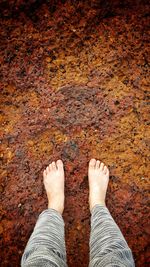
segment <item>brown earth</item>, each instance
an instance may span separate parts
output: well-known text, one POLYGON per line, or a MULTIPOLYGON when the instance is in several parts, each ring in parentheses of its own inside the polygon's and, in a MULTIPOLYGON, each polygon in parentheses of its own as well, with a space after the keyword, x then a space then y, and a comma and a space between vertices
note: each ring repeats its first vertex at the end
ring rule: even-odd
POLYGON ((2 0, 0 4, 1 18, 0 56, 1 68, 0 76, 1 98, 1 149, 2 174, 0 180, 1 207, 0 224, 1 267, 19 267, 21 256, 39 214, 46 207, 47 203, 42 181, 42 171, 49 162, 60 158, 64 161, 66 173, 66 203, 64 215, 66 226, 66 240, 68 259, 68 266, 73 267, 84 267, 88 265, 90 218, 88 203, 88 192, 87 171, 88 161, 92 157, 102 160, 109 166, 111 175, 107 199, 107 205, 116 221, 120 227, 133 252, 137 267, 148 266, 148 238, 149 230, 147 225, 148 219, 148 171, 149 149, 148 119, 149 114, 148 101, 149 96, 148 71, 148 45, 149 7, 146 1, 60 1, 8 1, 2 0))

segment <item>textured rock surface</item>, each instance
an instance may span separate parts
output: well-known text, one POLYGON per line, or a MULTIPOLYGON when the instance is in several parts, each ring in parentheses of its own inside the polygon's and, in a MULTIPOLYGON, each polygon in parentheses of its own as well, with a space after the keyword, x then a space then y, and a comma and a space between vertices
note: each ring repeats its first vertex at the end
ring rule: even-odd
POLYGON ((148 194, 148 145, 149 141, 148 128, 148 91, 149 87, 148 82, 148 6, 145 1, 99 1, 49 1, 16 1, 1 1, 0 8, 2 13, 0 23, 1 30, 0 51, 1 70, 0 74, 1 100, 1 146, 2 174, 0 180, 1 210, 0 223, 1 267, 19 266, 20 259, 26 243, 32 231, 38 215, 46 206, 46 197, 42 182, 42 171, 51 160, 60 158, 64 161, 66 173, 66 206, 64 216, 66 224, 66 239, 69 267, 84 267, 88 264, 90 217, 88 206, 88 196, 87 165, 90 158, 95 157, 103 161, 109 166, 111 174, 107 203, 109 208, 124 234, 133 252, 137 267, 147 266, 148 260, 148 212, 147 208, 148 194))

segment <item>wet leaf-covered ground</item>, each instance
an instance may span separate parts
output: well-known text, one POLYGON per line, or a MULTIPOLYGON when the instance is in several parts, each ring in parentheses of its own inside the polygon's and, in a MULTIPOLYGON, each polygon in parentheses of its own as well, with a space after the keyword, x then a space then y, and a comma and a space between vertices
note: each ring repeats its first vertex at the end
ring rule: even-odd
POLYGON ((2 171, 0 181, 1 210, 0 217, 0 227, 1 267, 18 267, 25 246, 40 212, 46 208, 47 202, 42 180, 42 172, 49 162, 60 158, 64 161, 66 174, 66 201, 64 216, 66 227, 66 240, 68 259, 68 266, 73 267, 84 267, 88 265, 89 257, 89 247, 90 215, 88 205, 88 192, 87 169, 89 158, 94 157, 105 162, 110 167, 110 181, 107 199, 107 205, 116 221, 120 227, 133 252, 137 267, 148 266, 148 238, 149 230, 147 225, 148 219, 148 187, 149 135, 148 131, 149 123, 149 92, 148 45, 149 7, 146 1, 105 1, 96 0, 78 1, 22 1, 10 1, 2 0, 0 4, 1 17, 0 22, 1 33, 0 44, 1 135, 1 162, 2 171))

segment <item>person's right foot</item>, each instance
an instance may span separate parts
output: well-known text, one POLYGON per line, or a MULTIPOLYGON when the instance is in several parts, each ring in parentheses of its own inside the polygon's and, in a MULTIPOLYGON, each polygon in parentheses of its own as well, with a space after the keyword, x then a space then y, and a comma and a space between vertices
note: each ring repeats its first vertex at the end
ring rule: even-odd
POLYGON ((108 185, 109 179, 109 171, 107 167, 101 162, 99 160, 91 159, 89 163, 88 173, 89 185, 89 198, 90 212, 96 204, 100 204, 104 206, 105 206, 105 199, 108 185))
POLYGON ((57 160, 56 162, 54 161, 44 170, 43 175, 44 180, 44 184, 48 199, 48 208, 50 208, 54 209, 62 214, 64 209, 64 169, 62 160, 57 160))

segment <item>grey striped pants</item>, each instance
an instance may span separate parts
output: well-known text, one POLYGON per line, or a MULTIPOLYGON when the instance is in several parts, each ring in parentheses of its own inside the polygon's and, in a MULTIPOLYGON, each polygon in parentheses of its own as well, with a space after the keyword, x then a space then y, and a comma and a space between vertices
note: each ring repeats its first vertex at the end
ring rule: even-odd
MULTIPOLYGON (((66 254, 64 236, 64 222, 62 216, 56 211, 52 209, 47 209, 41 213, 35 227, 33 232, 28 242, 21 260, 21 267, 67 267, 66 258, 66 254)), ((91 224, 90 247, 90 260, 89 267, 131 267, 135 266, 131 251, 126 242, 120 230, 117 225, 114 221, 106 207, 100 205, 96 205, 93 209, 91 213, 91 224)))

